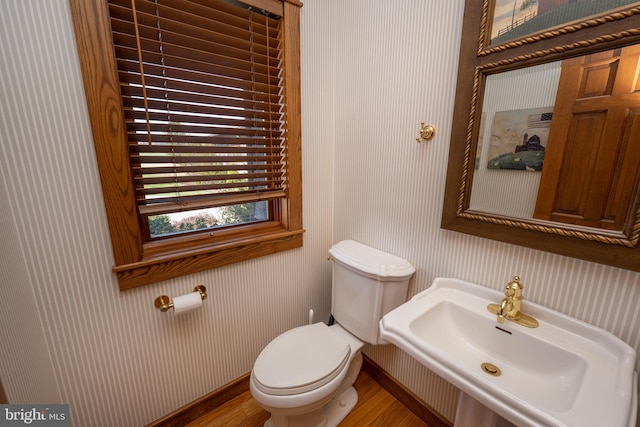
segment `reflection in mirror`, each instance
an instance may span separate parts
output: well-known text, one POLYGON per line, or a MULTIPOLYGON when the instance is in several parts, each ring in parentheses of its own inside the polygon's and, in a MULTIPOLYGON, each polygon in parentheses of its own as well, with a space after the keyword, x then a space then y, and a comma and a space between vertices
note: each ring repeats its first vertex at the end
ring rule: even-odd
POLYGON ((571 59, 491 75, 487 77, 469 210, 512 218, 539 219, 584 227, 621 231, 628 237, 636 219, 638 169, 640 165, 640 94, 639 71, 640 46, 631 46, 571 59))
POLYGON ((490 169, 488 165, 500 161, 500 155, 515 153, 516 146, 521 145, 525 134, 531 136, 549 128, 527 129, 528 111, 549 107, 554 105, 561 67, 559 62, 545 64, 491 75, 487 77, 476 160, 469 209, 475 211, 483 212, 518 218, 532 218, 534 211, 540 179, 540 173, 526 173, 519 169, 490 169), (516 111, 524 114, 514 114, 514 116, 525 116, 524 121, 519 124, 512 121, 495 121, 496 114, 516 111))

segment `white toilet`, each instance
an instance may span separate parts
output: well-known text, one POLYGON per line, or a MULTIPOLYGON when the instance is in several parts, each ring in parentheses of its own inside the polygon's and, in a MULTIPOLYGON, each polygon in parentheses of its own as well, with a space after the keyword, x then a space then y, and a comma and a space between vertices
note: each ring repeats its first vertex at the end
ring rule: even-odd
POLYGON ((365 343, 388 344, 379 338, 379 322, 383 315, 405 302, 409 280, 416 270, 407 260, 350 240, 345 240, 334 245, 329 251, 333 259, 332 298, 332 315, 337 323, 329 326, 323 323, 316 323, 295 328, 280 335, 265 347, 256 360, 250 379, 250 390, 256 401, 271 414, 271 418, 264 424, 269 427, 296 426, 337 426, 356 405, 358 397, 353 385, 363 364, 361 350, 365 343))

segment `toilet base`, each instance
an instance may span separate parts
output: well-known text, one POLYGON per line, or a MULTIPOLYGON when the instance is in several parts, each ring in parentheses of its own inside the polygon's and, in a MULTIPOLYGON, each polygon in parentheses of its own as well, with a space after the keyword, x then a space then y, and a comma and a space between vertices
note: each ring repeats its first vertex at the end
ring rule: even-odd
POLYGON ((357 403, 358 399, 357 391, 352 385, 339 395, 336 396, 322 407, 314 411, 296 416, 287 416, 272 414, 272 416, 264 425, 264 427, 336 427, 351 411, 357 403))
POLYGON ((325 408, 325 411, 327 419, 327 426, 330 427, 336 426, 350 413, 357 403, 358 399, 357 392, 353 386, 346 390, 339 396, 337 396, 328 403, 325 408))

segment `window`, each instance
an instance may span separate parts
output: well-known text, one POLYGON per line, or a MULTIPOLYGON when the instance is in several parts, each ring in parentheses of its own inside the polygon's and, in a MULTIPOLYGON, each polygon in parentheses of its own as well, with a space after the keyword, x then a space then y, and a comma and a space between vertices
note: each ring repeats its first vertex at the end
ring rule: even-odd
POLYGON ((301 144, 300 137, 299 12, 301 4, 294 0, 70 0, 87 100, 115 260, 114 270, 122 290, 272 253, 302 246, 301 144))

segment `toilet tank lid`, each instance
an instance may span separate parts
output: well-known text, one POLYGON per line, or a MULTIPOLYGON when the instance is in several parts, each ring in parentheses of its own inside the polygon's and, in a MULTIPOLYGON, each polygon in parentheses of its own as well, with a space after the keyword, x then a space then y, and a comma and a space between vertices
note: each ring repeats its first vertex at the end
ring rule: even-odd
POLYGON ((411 277, 414 273, 415 269, 411 263, 405 259, 385 252, 368 246, 352 240, 343 240, 333 245, 329 251, 332 257, 339 262, 364 273, 382 278, 393 278, 397 280, 411 277))

